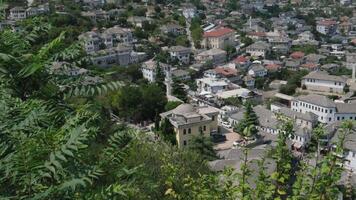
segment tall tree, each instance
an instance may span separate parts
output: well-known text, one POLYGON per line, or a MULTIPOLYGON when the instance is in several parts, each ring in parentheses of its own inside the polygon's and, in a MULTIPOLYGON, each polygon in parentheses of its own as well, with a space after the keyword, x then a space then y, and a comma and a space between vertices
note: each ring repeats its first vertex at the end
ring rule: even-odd
POLYGON ((256 114, 253 109, 252 105, 249 101, 244 104, 245 110, 243 118, 237 125, 234 129, 241 135, 245 137, 255 137, 258 131, 256 127, 259 124, 257 115, 256 114))

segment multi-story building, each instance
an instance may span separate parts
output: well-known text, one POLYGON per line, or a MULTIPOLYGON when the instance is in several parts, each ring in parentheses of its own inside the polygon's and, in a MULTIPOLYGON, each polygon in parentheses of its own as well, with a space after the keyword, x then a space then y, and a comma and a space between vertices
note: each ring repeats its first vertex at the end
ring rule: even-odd
POLYGON ((92 54, 91 61, 92 59, 93 64, 102 67, 109 67, 114 65, 125 66, 136 63, 141 61, 146 57, 146 53, 140 53, 134 52, 131 46, 129 46, 119 45, 119 46, 106 49, 98 51, 92 54))
POLYGON ((333 20, 329 19, 325 19, 317 22, 316 26, 316 30, 320 33, 326 35, 334 35, 336 33, 337 27, 337 22, 333 20))
POLYGON ((246 52, 250 54, 252 56, 256 57, 260 57, 260 56, 264 58, 268 52, 270 52, 271 47, 270 44, 267 43, 262 41, 255 42, 257 43, 252 44, 246 48, 246 52))
POLYGON ((201 43, 202 48, 211 49, 217 48, 222 49, 226 47, 227 46, 234 46, 235 44, 235 31, 229 28, 221 27, 220 28, 214 29, 210 31, 206 32, 204 32, 203 37, 203 39, 201 43))
POLYGON ((79 39, 84 41, 84 47, 86 52, 88 53, 92 53, 97 51, 100 50, 100 45, 102 41, 102 40, 98 33, 94 32, 95 31, 92 31, 84 33, 79 36, 79 39))
POLYGON ((177 59, 180 63, 187 64, 189 64, 190 60, 190 57, 191 49, 186 47, 180 46, 173 46, 169 48, 170 57, 173 58, 177 59))
POLYGON ((262 66, 262 64, 257 63, 253 63, 249 68, 248 74, 253 77, 265 77, 267 74, 267 69, 262 66))
POLYGON ((47 13, 51 10, 49 10, 49 5, 47 2, 46 4, 42 4, 35 7, 28 7, 27 9, 23 7, 14 7, 9 10, 9 19, 12 20, 20 20, 25 19, 29 17, 41 14, 47 13))
POLYGON ((218 121, 219 110, 213 107, 208 106, 200 107, 195 107, 190 104, 183 104, 170 111, 160 114, 161 118, 164 120, 168 119, 170 123, 173 127, 176 137, 177 145, 181 148, 186 146, 190 143, 193 138, 199 136, 210 137, 210 134, 218 131, 218 121))
POLYGON ((22 7, 13 7, 15 8, 11 8, 10 11, 9 19, 12 20, 17 20, 26 19, 27 15, 26 17, 26 9, 22 7))
POLYGON ((291 102, 291 109, 298 112, 304 113, 309 112, 313 113, 318 116, 318 121, 324 123, 331 123, 335 121, 350 120, 356 120, 356 103, 347 104, 349 103, 336 103, 331 100, 325 96, 313 94, 308 94, 310 95, 301 96, 294 98, 291 102))
POLYGON ((217 65, 222 64, 226 61, 226 55, 227 55, 226 51, 219 49, 209 49, 211 50, 207 50, 200 53, 196 56, 196 59, 198 63, 205 63, 211 61, 213 65, 217 65))
POLYGON ((98 31, 91 31, 84 33, 83 33, 78 37, 79 39, 85 41, 84 46, 87 53, 92 53, 100 50, 101 49, 107 49, 111 48, 116 47, 121 44, 130 44, 134 41, 133 39, 133 35, 131 29, 119 27, 120 26, 115 26, 104 30, 102 34, 98 31))
POLYGON ((127 28, 123 28, 118 26, 114 26, 105 30, 102 35, 102 37, 106 38, 110 41, 107 42, 112 42, 112 44, 108 43, 110 47, 111 46, 116 46, 116 45, 121 43, 125 44, 129 44, 133 42, 133 37, 132 30, 127 28))
POLYGON ((208 78, 202 78, 196 80, 197 86, 198 87, 197 89, 198 93, 204 94, 205 93, 210 93, 215 94, 219 92, 222 92, 227 90, 229 85, 230 84, 228 80, 224 79, 208 78))
POLYGON ((141 68, 143 76, 146 79, 150 82, 155 82, 156 78, 157 71, 157 67, 161 67, 162 71, 167 75, 167 72, 171 66, 170 65, 155 61, 151 59, 143 63, 142 64, 141 68))
POLYGON ((346 84, 346 78, 340 76, 336 76, 330 75, 326 72, 322 71, 315 71, 311 72, 302 78, 302 86, 306 88, 307 90, 311 90, 321 92, 339 93, 343 93, 344 92, 344 88, 346 84))
POLYGON ((324 123, 330 123, 334 121, 334 116, 336 112, 336 106, 334 102, 327 97, 325 96, 313 94, 308 94, 310 95, 301 96, 297 97, 291 101, 291 109, 295 111, 303 113, 310 112, 316 114, 318 117, 318 121, 324 123))

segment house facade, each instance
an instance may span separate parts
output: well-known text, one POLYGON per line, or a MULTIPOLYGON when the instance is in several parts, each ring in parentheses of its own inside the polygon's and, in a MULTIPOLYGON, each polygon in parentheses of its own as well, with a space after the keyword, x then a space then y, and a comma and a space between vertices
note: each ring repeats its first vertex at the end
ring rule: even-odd
POLYGON ((302 78, 302 86, 305 86, 307 90, 322 92, 338 93, 340 94, 344 93, 344 88, 346 84, 347 79, 340 76, 336 76, 330 75, 326 72, 322 71, 315 71, 311 72, 302 78))
POLYGON ((246 52, 250 54, 251 56, 256 57, 260 57, 260 56, 264 58, 269 51, 270 53, 270 45, 268 43, 260 41, 256 42, 257 43, 252 44, 246 48, 246 52))
POLYGON ((336 121, 349 120, 356 120, 356 103, 336 103, 331 100, 325 96, 313 94, 301 96, 294 98, 291 102, 291 109, 297 112, 304 113, 310 112, 318 116, 318 121, 322 123, 326 123, 330 124, 336 121))
POLYGON ((185 64, 189 64, 190 60, 191 49, 186 47, 180 46, 173 46, 169 48, 169 53, 171 58, 173 58, 177 59, 180 63, 185 64))
POLYGON ((204 32, 203 37, 203 39, 201 43, 202 48, 210 49, 214 49, 217 48, 222 49, 226 47, 227 46, 234 46, 235 44, 235 31, 229 28, 221 27, 220 28, 214 29, 210 31, 206 32, 204 32))
POLYGON ((170 111, 160 114, 162 119, 168 119, 171 125, 173 126, 176 137, 177 144, 179 148, 185 147, 190 144, 191 140, 195 137, 199 136, 210 137, 210 134, 218 131, 218 120, 219 110, 213 107, 208 106, 200 107, 195 107, 190 104, 183 104, 170 111))

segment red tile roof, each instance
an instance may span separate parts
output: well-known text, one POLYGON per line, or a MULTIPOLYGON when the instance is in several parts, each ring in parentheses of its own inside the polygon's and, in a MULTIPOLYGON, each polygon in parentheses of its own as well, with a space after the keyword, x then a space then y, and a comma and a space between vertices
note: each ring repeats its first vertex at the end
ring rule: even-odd
POLYGON ((262 37, 266 36, 266 33, 264 32, 251 32, 247 33, 247 35, 254 36, 262 37))
POLYGON ((222 27, 208 32, 204 32, 204 35, 202 36, 207 37, 220 37, 227 34, 234 32, 234 30, 229 28, 222 27))
POLYGON ((238 72, 237 70, 232 68, 226 67, 217 67, 213 70, 217 73, 227 77, 230 76, 236 76, 238 72))
POLYGON ((301 67, 303 68, 314 69, 318 67, 318 64, 312 63, 304 63, 306 64, 302 64, 301 67))
POLYGON ((289 56, 293 59, 298 59, 303 58, 305 54, 304 53, 300 51, 295 51, 297 52, 294 52, 289 56))
POLYGON ((243 56, 239 56, 233 61, 236 63, 244 63, 248 61, 249 60, 245 57, 243 56))
POLYGON ((328 26, 335 25, 338 23, 334 20, 327 19, 325 20, 320 21, 319 20, 318 25, 328 26))
POLYGON ((281 67, 281 65, 277 64, 268 64, 264 67, 269 71, 276 71, 280 69, 281 67))

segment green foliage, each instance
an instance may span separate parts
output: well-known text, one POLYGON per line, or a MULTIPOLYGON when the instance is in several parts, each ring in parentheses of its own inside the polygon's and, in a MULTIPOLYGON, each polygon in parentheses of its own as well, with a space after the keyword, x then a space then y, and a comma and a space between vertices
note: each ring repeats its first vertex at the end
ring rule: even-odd
POLYGON ((293 46, 291 49, 291 51, 300 51, 305 53, 306 55, 309 54, 317 53, 317 46, 311 45, 296 45, 298 46, 293 46))
POLYGON ((194 152, 196 152, 205 160, 213 160, 217 159, 217 156, 215 151, 213 147, 213 144, 210 138, 202 135, 200 135, 192 138, 187 148, 194 152))
POLYGON ((335 70, 334 70, 328 72, 332 75, 340 76, 345 75, 350 75, 352 74, 352 70, 345 67, 339 67, 335 70))
POLYGON ((253 109, 252 105, 250 102, 246 102, 244 105, 245 109, 244 115, 242 120, 238 123, 236 127, 234 127, 235 131, 237 132, 244 137, 255 137, 258 131, 256 127, 259 124, 257 115, 256 114, 253 109))
POLYGON ((165 107, 165 111, 173 110, 175 108, 182 104, 182 102, 176 101, 168 101, 165 107))
POLYGON ((187 92, 185 91, 183 83, 179 80, 175 79, 173 81, 172 88, 172 92, 173 96, 174 96, 181 100, 185 102, 187 102, 188 98, 187 100, 187 92))
POLYGON ((287 76, 283 76, 286 78, 287 78, 287 84, 281 86, 279 91, 284 94, 291 95, 293 95, 298 87, 301 87, 301 81, 302 77, 309 73, 308 72, 304 70, 303 70, 296 72, 292 73, 288 73, 287 76))
POLYGON ((163 111, 167 101, 165 95, 161 89, 155 84, 147 84, 149 85, 133 86, 123 86, 117 91, 110 95, 110 103, 116 114, 121 118, 128 120, 132 120, 135 122, 139 122, 145 120, 155 120, 156 115, 163 111))

